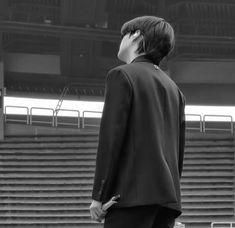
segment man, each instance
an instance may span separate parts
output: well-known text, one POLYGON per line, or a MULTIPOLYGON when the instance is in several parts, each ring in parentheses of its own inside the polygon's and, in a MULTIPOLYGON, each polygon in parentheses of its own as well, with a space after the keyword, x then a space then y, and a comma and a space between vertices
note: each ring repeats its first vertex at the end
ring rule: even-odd
POLYGON ((174 226, 175 218, 181 214, 180 179, 182 173, 185 135, 184 105, 185 106, 184 96, 176 85, 158 66, 161 60, 169 54, 174 46, 174 30, 164 19, 152 16, 142 16, 125 23, 121 28, 122 39, 117 57, 126 63, 109 71, 107 78, 105 101, 101 123, 97 156, 95 177, 90 211, 92 219, 99 221, 105 217, 104 228, 140 228, 157 227, 162 228, 174 226), (120 201, 112 206, 107 212, 102 209, 102 205, 108 201, 114 196, 120 194, 120 201))

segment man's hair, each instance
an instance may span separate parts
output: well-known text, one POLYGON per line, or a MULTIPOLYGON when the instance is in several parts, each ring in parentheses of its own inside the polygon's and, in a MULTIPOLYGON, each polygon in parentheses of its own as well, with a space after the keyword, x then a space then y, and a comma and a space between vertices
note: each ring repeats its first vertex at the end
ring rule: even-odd
POLYGON ((129 33, 130 35, 134 34, 138 29, 143 36, 143 40, 139 44, 137 51, 138 54, 145 52, 146 53, 146 57, 150 59, 154 63, 158 65, 162 59, 166 56, 172 51, 174 47, 175 41, 174 31, 171 25, 162 18, 157 17, 153 16, 142 16, 133 19, 124 23, 121 29, 121 35, 123 36, 129 33))

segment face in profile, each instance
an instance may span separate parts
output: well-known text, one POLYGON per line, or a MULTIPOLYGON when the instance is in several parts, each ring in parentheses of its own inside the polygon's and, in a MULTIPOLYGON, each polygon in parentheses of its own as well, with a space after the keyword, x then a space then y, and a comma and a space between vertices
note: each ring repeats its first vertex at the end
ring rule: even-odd
POLYGON ((131 52, 133 55, 133 51, 135 52, 137 50, 139 41, 140 41, 140 37, 142 37, 140 32, 139 30, 132 34, 128 33, 123 37, 121 42, 120 45, 118 55, 119 60, 120 60, 126 63, 130 62, 131 52))
POLYGON ((131 40, 129 32, 128 34, 127 34, 122 38, 119 48, 118 55, 118 59, 122 61, 127 63, 127 59, 129 51, 129 49, 131 45, 131 40))

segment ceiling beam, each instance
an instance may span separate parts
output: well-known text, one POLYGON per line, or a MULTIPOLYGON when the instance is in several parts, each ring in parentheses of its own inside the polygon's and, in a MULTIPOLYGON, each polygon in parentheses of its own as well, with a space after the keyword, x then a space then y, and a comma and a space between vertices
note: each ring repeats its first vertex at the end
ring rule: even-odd
MULTIPOLYGON (((52 36, 56 37, 76 39, 77 38, 82 39, 86 39, 104 41, 112 41, 116 42, 120 41, 120 37, 119 32, 106 29, 85 28, 79 27, 69 26, 65 26, 49 25, 28 23, 7 21, 2 21, 0 24, 0 32, 14 33, 23 34, 35 35, 48 36, 52 36)), ((186 35, 176 35, 176 41, 178 45, 196 44, 216 45, 214 46, 221 45, 228 46, 235 45, 235 37, 206 36, 186 35)))
POLYGON ((29 23, 19 22, 7 21, 4 21, 0 22, 0 31, 4 32, 13 33, 28 34, 32 35, 51 36, 76 39, 76 38, 80 38, 103 41, 105 40, 110 41, 119 41, 120 37, 119 33, 120 32, 103 29, 86 28, 71 26, 63 26, 51 25, 41 24, 29 23))

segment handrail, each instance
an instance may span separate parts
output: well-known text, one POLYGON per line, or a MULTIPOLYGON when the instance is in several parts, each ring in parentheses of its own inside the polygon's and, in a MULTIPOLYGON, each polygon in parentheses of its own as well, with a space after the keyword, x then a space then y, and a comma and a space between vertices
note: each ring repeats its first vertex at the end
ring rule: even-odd
POLYGON ((79 129, 80 127, 80 111, 76 110, 64 109, 58 109, 54 111, 55 115, 54 113, 55 119, 55 125, 57 128, 58 124, 58 123, 62 125, 77 126, 79 129), (58 122, 58 114, 60 111, 71 112, 76 112, 77 114, 77 124, 65 122, 61 123, 63 122, 58 122))
MULTIPOLYGON (((233 129, 233 117, 230 115, 204 115, 203 118, 203 132, 205 132, 207 130, 211 130, 226 131, 230 131, 232 134, 234 130, 233 129), (226 128, 228 129, 222 128, 210 128, 206 127, 206 117, 225 117, 230 118, 230 129, 226 128)), ((226 122, 228 122, 227 120, 226 122)))
POLYGON ((186 117, 189 116, 199 117, 199 128, 197 127, 187 127, 187 129, 192 130, 200 130, 201 133, 203 131, 203 127, 202 116, 199 114, 185 114, 186 117))
POLYGON ((84 112, 83 110, 82 121, 82 128, 85 128, 85 125, 88 126, 90 126, 99 127, 99 125, 85 124, 85 118, 85 113, 101 113, 102 115, 102 112, 98 111, 89 111, 85 110, 84 112))
POLYGON ((54 109, 50 108, 33 107, 32 107, 31 106, 30 113, 30 124, 31 126, 33 122, 37 123, 41 123, 52 124, 53 127, 54 125, 54 109), (52 115, 51 118, 52 116, 52 121, 41 121, 37 120, 39 121, 33 120, 32 116, 33 118, 33 110, 45 110, 52 111, 52 115))
MULTIPOLYGON (((101 125, 99 124, 86 124, 85 121, 85 114, 88 113, 97 113, 102 114, 102 111, 92 111, 86 110, 82 112, 82 116, 81 118, 81 113, 79 110, 67 109, 59 109, 55 110, 51 108, 36 107, 32 107, 29 112, 29 108, 25 106, 13 106, 7 105, 9 106, 5 106, 5 122, 10 121, 20 122, 24 122, 31 125, 33 122, 36 123, 48 123, 52 125, 53 126, 58 126, 58 124, 76 126, 80 129, 80 121, 82 124, 82 129, 86 126, 91 126, 98 127, 101 125), (78 120, 76 124, 70 123, 66 123, 58 122, 58 114, 60 111, 71 112, 76 112, 77 114, 76 118, 78 120), (7 109, 9 108, 14 108, 25 109, 26 113, 21 115, 26 115, 26 120, 13 119, 7 118, 7 109), (33 120, 33 110, 46 110, 51 112, 51 115, 48 115, 51 117, 51 121, 41 121, 33 120), (82 123, 80 120, 82 117, 82 123)), ((200 130, 200 132, 205 132, 208 130, 226 131, 230 131, 233 135, 234 131, 234 126, 233 117, 230 115, 212 115, 206 114, 208 115, 192 114, 185 114, 186 117, 189 116, 199 117, 199 122, 200 126, 198 127, 186 127, 186 129, 196 130, 200 130), (206 124, 210 121, 207 121, 208 116, 209 117, 229 118, 230 120, 224 122, 229 122, 230 124, 230 128, 209 128, 206 124)))
POLYGON ((63 89, 62 94, 61 94, 57 104, 55 110, 60 110, 61 107, 64 100, 63 99, 66 95, 69 89, 68 85, 67 87, 66 85, 63 89))
POLYGON ((20 122, 26 122, 26 124, 29 124, 29 108, 25 106, 5 106, 5 122, 9 121, 20 122), (7 120, 7 108, 14 108, 25 109, 26 111, 26 121, 24 120, 14 119, 10 119, 8 118, 7 120))
POLYGON ((235 227, 235 221, 223 221, 225 222, 221 221, 219 222, 212 222, 211 224, 211 228, 215 228, 214 224, 215 225, 221 225, 223 226, 217 228, 225 228, 224 224, 225 225, 229 225, 230 226, 226 228, 231 228, 235 227), (234 223, 234 227, 233 225, 234 223))

